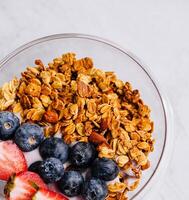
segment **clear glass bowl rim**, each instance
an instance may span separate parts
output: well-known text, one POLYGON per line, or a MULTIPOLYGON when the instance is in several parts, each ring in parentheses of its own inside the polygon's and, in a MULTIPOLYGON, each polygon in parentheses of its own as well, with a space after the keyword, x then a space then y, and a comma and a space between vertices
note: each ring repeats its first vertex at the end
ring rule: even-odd
POLYGON ((162 165, 164 159, 165 162, 165 148, 167 144, 168 130, 167 132, 168 127, 167 116, 170 115, 171 109, 168 104, 167 99, 160 91, 159 87, 149 71, 149 70, 138 57, 129 51, 117 44, 109 40, 100 37, 86 34, 76 33, 63 33, 59 34, 55 34, 43 37, 40 38, 27 43, 19 47, 10 53, 0 61, 0 69, 2 68, 5 63, 6 63, 18 54, 31 47, 44 42, 58 39, 67 38, 78 38, 91 40, 106 44, 114 48, 128 56, 135 62, 136 62, 139 67, 144 71, 151 81, 155 88, 158 93, 159 97, 161 101, 161 105, 162 105, 165 122, 165 138, 160 158, 157 165, 154 170, 154 171, 149 179, 145 184, 131 199, 132 200, 133 200, 137 197, 142 196, 146 194, 146 192, 144 192, 149 184, 153 182, 155 182, 151 180, 155 179, 156 172, 161 168, 163 167, 159 165, 162 165))

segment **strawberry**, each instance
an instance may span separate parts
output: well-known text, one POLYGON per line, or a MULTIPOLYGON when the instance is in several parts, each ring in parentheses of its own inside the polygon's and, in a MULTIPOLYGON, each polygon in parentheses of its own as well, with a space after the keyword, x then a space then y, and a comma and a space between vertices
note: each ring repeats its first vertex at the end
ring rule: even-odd
POLYGON ((0 180, 8 180, 9 178, 12 174, 16 174, 23 171, 27 171, 27 163, 23 153, 22 152, 17 146, 16 144, 15 144, 10 140, 6 141, 0 141, 0 180))
POLYGON ((39 189, 33 197, 32 200, 68 200, 68 198, 58 193, 45 189, 39 189))
POLYGON ((35 194, 38 189, 39 188, 43 188, 47 189, 47 187, 46 185, 40 177, 39 175, 33 172, 26 171, 28 172, 22 172, 16 175, 13 175, 9 180, 5 187, 4 192, 7 200, 31 200, 32 196, 35 194))

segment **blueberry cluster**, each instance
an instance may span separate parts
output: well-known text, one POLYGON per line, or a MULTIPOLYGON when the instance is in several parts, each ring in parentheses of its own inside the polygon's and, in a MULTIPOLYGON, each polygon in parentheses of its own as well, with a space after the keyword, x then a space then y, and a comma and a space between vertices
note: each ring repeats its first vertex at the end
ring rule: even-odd
POLYGON ((0 112, 0 140, 6 140, 13 139, 14 141, 23 152, 28 152, 33 150, 37 148, 44 139, 44 135, 43 130, 39 125, 31 123, 24 123, 21 125, 20 126, 20 121, 18 117, 13 113, 5 111, 4 112, 0 112))
POLYGON ((82 195, 84 199, 89 200, 104 200, 107 195, 107 190, 106 181, 110 181, 116 178, 119 172, 119 168, 114 161, 106 158, 97 158, 97 153, 93 144, 84 142, 79 142, 69 148, 67 144, 64 143, 62 139, 54 137, 45 139, 40 145, 39 150, 40 154, 44 160, 33 163, 29 168, 29 170, 38 173, 43 179, 47 183, 56 183, 58 187, 61 192, 69 197, 72 197, 82 195), (85 181, 82 172, 86 171, 90 168, 90 173, 87 177, 85 181), (68 161, 72 164, 64 170, 63 164, 68 161))
POLYGON ((116 178, 119 172, 119 168, 113 160, 105 158, 98 158, 96 150, 93 144, 84 142, 79 142, 70 147, 60 138, 55 137, 47 138, 45 140, 43 130, 39 125, 32 123, 24 123, 21 125, 18 117, 10 112, 0 112, 0 139, 3 140, 13 139, 18 146, 22 151, 27 152, 31 151, 39 147, 39 153, 43 159, 42 161, 38 161, 30 165, 29 170, 39 174, 46 183, 56 183, 60 191, 64 194, 70 197, 82 195, 84 199, 89 200, 104 200, 107 195, 108 191, 107 190, 106 181, 110 181, 116 178), (67 162, 71 163, 65 170, 63 164, 67 162), (91 173, 86 175, 86 181, 82 174, 84 171, 85 175, 88 170, 91 173))

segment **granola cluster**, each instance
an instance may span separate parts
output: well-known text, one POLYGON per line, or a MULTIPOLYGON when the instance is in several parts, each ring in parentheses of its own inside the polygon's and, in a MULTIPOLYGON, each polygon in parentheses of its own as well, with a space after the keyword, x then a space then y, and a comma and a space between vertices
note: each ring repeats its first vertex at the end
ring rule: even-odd
POLYGON ((113 72, 106 72, 94 67, 92 59, 87 57, 82 59, 77 60, 74 53, 67 53, 61 57, 54 59, 46 68, 40 60, 35 60, 35 67, 28 67, 26 71, 22 73, 21 80, 15 79, 10 82, 5 84, 0 90, 0 110, 10 110, 21 115, 23 122, 30 121, 40 124, 44 127, 46 137, 53 136, 55 133, 60 132, 65 142, 69 144, 78 141, 93 142, 97 144, 97 149, 100 157, 110 158, 116 161, 121 170, 117 181, 108 185, 109 194, 106 200, 111 200, 115 199, 122 200, 127 200, 126 193, 135 189, 138 185, 141 178, 142 171, 150 167, 150 163, 148 160, 148 154, 153 151, 153 147, 154 141, 152 137, 153 127, 153 123, 150 118, 150 110, 148 106, 143 103, 138 90, 133 90, 130 83, 119 80, 113 72))
POLYGON ((0 89, 0 112, 1 110, 5 110, 7 109, 12 105, 15 103, 16 93, 16 91, 19 85, 19 80, 15 78, 13 80, 8 83, 5 83, 0 89))

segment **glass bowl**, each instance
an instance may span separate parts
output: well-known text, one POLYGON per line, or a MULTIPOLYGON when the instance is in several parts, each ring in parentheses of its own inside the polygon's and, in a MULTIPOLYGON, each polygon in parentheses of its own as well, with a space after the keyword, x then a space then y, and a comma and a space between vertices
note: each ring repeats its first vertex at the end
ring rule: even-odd
POLYGON ((39 58, 46 64, 54 58, 59 56, 67 52, 75 52, 78 58, 81 57, 89 57, 93 58, 96 67, 107 71, 115 71, 119 78, 132 84, 133 88, 139 89, 143 100, 152 109, 151 117, 155 125, 155 129, 153 135, 156 141, 155 144, 155 148, 154 152, 150 154, 151 168, 143 172, 142 180, 138 188, 134 191, 129 193, 129 199, 140 199, 154 188, 154 184, 160 180, 161 175, 165 170, 170 149, 171 122, 171 115, 169 105, 160 92, 153 78, 141 62, 132 54, 115 44, 111 42, 98 37, 80 34, 59 34, 57 35, 48 36, 31 42, 19 48, 10 54, 0 62, 0 85, 10 80, 16 76, 19 77, 21 72, 25 70, 27 66, 31 66, 34 65, 34 60, 39 58))

